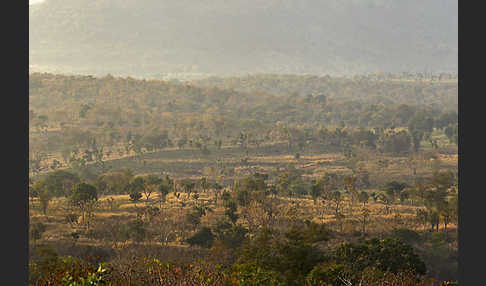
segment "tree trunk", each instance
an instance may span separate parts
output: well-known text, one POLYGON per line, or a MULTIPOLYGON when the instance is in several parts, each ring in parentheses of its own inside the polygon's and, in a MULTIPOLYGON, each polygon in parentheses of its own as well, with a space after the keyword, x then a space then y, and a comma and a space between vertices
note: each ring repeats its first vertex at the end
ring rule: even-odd
POLYGON ((362 230, 362 234, 364 237, 365 233, 365 228, 366 220, 367 219, 363 218, 362 230))
POLYGON ((86 213, 84 208, 81 209, 82 216, 81 214, 82 224, 85 225, 86 225, 86 213))

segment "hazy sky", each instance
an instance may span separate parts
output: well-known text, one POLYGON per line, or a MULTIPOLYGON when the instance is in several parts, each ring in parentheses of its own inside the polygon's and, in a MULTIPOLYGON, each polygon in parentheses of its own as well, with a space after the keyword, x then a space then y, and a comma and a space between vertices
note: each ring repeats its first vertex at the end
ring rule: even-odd
POLYGON ((29 0, 29 5, 36 4, 43 2, 45 0, 29 0))
POLYGON ((92 74, 121 73, 141 76, 165 73, 208 73, 215 74, 280 73, 343 74, 350 75, 381 71, 386 72, 457 72, 457 0, 424 1, 420 0, 181 0, 88 0, 64 0, 60 1, 30 0, 30 5, 37 9, 29 9, 29 60, 32 65, 92 74))

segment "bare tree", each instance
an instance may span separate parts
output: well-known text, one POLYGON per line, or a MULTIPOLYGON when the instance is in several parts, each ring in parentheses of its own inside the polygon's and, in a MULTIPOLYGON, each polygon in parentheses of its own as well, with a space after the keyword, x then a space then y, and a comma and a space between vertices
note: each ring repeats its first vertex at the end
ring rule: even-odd
POLYGON ((175 240, 177 233, 177 223, 173 220, 171 216, 171 212, 166 210, 161 210, 158 214, 152 221, 152 225, 153 225, 157 235, 158 239, 163 245, 167 246, 169 242, 175 240))

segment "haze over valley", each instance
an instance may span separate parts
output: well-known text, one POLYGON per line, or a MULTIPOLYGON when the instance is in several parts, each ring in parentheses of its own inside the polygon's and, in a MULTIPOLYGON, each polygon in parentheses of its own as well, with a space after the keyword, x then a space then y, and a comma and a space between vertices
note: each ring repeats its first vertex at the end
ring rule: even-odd
POLYGON ((29 57, 32 70, 75 74, 114 75, 161 78, 169 74, 199 78, 209 75, 225 76, 252 73, 282 73, 348 75, 381 72, 457 72, 457 1, 450 0, 438 1, 347 0, 343 1, 281 0, 249 1, 239 0, 210 0, 195 1, 147 0, 142 2, 133 0, 105 0, 91 1, 69 0, 46 0, 39 4, 29 6, 29 57))

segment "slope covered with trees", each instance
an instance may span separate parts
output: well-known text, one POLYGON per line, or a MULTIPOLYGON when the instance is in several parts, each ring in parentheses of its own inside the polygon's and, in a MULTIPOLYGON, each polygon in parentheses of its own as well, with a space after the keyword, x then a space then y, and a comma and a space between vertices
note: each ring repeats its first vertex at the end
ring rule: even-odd
MULTIPOLYGON (((152 80, 137 80, 129 78, 78 76, 67 76, 33 73, 29 79, 31 169, 38 169, 46 154, 56 154, 56 164, 70 165, 85 161, 90 162, 103 162, 103 158, 116 154, 125 155, 151 152, 171 147, 184 148, 196 148, 207 153, 208 147, 237 146, 244 148, 266 144, 285 143, 288 148, 297 152, 307 146, 322 145, 321 150, 347 152, 351 145, 364 146, 384 152, 398 153, 409 152, 412 146, 416 152, 423 141, 428 141, 435 147, 437 143, 430 135, 434 132, 442 134, 452 143, 457 142, 457 84, 446 82, 385 81, 361 80, 325 77, 259 76, 247 80, 242 78, 222 79, 217 84, 221 87, 198 87, 194 85, 152 80)), ((209 83, 217 81, 212 78, 209 83)))
POLYGON ((29 275, 30 285, 181 285, 359 285, 436 286, 441 281, 457 279, 458 174, 457 169, 457 83, 448 75, 414 79, 412 75, 387 74, 382 77, 364 76, 351 78, 287 75, 258 75, 245 77, 215 78, 191 82, 144 80, 109 76, 99 77, 31 73, 29 80, 29 194, 30 240, 29 275))

